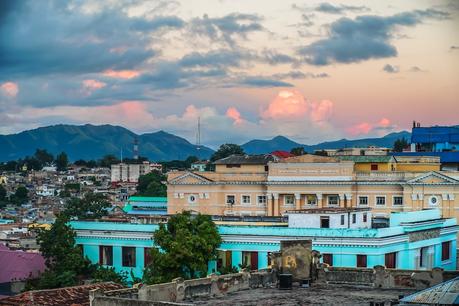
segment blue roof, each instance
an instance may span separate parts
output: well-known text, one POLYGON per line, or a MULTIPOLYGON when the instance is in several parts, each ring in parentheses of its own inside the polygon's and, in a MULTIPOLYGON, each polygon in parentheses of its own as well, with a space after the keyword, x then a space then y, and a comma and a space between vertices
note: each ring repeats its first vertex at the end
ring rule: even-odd
POLYGON ((459 151, 453 151, 455 152, 449 151, 451 152, 398 152, 390 153, 394 156, 439 156, 440 158, 440 162, 443 163, 459 163, 459 151))
POLYGON ((412 129, 411 143, 446 143, 444 142, 453 143, 459 143, 459 126, 453 126, 449 127, 447 126, 435 126, 431 127, 416 127, 412 129))

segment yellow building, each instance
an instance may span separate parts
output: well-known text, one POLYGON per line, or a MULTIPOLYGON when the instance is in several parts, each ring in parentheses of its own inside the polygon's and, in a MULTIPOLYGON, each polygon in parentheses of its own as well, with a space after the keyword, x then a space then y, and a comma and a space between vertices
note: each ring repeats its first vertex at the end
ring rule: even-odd
POLYGON ((350 160, 311 155, 306 155, 279 160, 270 155, 240 156, 230 157, 217 161, 214 172, 173 171, 168 174, 168 213, 172 214, 184 210, 191 210, 207 214, 222 215, 280 216, 288 210, 327 207, 369 207, 373 209, 373 215, 384 217, 392 211, 408 211, 437 207, 441 209, 444 217, 459 217, 459 172, 449 172, 439 171, 439 161, 420 158, 400 160, 390 157, 386 160, 374 161, 378 166, 378 170, 371 170, 372 161, 368 163, 361 160, 350 160))

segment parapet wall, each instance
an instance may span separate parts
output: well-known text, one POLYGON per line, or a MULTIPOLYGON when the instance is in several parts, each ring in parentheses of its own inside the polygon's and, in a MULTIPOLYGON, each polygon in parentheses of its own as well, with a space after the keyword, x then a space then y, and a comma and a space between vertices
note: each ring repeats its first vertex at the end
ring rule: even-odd
POLYGON ((228 293, 253 288, 264 287, 277 281, 275 271, 261 270, 256 272, 245 272, 223 275, 211 275, 210 277, 188 280, 176 279, 172 282, 154 285, 147 285, 137 289, 126 289, 103 292, 91 291, 90 296, 91 306, 120 305, 146 305, 186 305, 179 302, 187 300, 191 300, 198 297, 210 297, 221 296, 228 293))
POLYGON ((459 271, 445 271, 440 268, 435 268, 431 270, 419 271, 421 270, 406 270, 388 269, 383 266, 376 266, 373 268, 348 268, 326 267, 322 267, 318 269, 317 282, 322 283, 338 284, 359 285, 369 286, 377 288, 390 289, 414 289, 419 290, 427 288, 459 276, 459 271))

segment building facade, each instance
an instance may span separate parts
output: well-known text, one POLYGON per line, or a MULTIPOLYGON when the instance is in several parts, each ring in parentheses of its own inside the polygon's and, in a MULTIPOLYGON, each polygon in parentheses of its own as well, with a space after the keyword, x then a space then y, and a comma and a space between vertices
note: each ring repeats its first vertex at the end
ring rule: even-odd
POLYGON ((111 183, 124 182, 132 182, 136 183, 141 175, 147 174, 153 171, 162 171, 162 164, 151 163, 147 161, 137 164, 131 164, 123 163, 115 164, 111 165, 111 183))
MULTIPOLYGON (((209 272, 230 266, 238 268, 242 266, 256 270, 270 266, 270 252, 279 252, 281 240, 312 240, 313 248, 322 254, 322 261, 330 265, 340 267, 372 267, 376 265, 384 265, 389 268, 406 269, 430 269, 434 267, 440 267, 446 270, 454 270, 456 266, 456 238, 458 227, 455 218, 445 219, 441 218, 439 209, 411 212, 395 213, 390 216, 390 226, 385 228, 369 228, 363 218, 368 211, 356 209, 331 211, 327 209, 313 213, 291 212, 304 219, 311 219, 338 216, 338 221, 342 215, 351 216, 350 223, 358 226, 342 227, 332 222, 325 226, 306 220, 297 224, 259 225, 255 222, 241 224, 233 223, 229 224, 219 223, 218 229, 223 241, 219 248, 218 259, 209 263, 209 272), (353 220, 354 213, 358 220, 353 220)), ((71 221, 70 225, 76 231, 76 243, 82 247, 84 253, 92 262, 113 267, 118 271, 133 272, 135 276, 141 277, 145 266, 149 261, 150 248, 154 247, 153 232, 158 229, 158 224, 145 224, 118 222, 71 221)))
POLYGON ((258 156, 232 157, 215 162, 215 171, 200 172, 178 171, 168 173, 168 213, 172 214, 186 210, 190 210, 212 215, 263 216, 280 216, 293 209, 328 208, 338 207, 371 208, 374 217, 388 217, 391 212, 415 211, 430 208, 439 208, 443 217, 459 217, 459 171, 440 171, 438 158, 434 159, 423 157, 364 157, 364 162, 359 155, 354 159, 341 159, 311 155, 304 155, 280 160, 265 158, 258 156), (380 162, 371 162, 372 158, 380 162))

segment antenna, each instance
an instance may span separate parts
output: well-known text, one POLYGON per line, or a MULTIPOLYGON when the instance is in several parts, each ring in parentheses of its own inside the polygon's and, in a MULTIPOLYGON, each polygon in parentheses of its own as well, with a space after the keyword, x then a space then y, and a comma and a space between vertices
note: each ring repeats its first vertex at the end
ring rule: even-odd
POLYGON ((200 117, 198 117, 198 124, 197 129, 196 142, 197 150, 200 150, 201 143, 200 126, 200 117))
POLYGON ((138 148, 139 142, 137 137, 134 138, 133 149, 133 156, 134 160, 138 160, 139 158, 139 146, 138 148))

